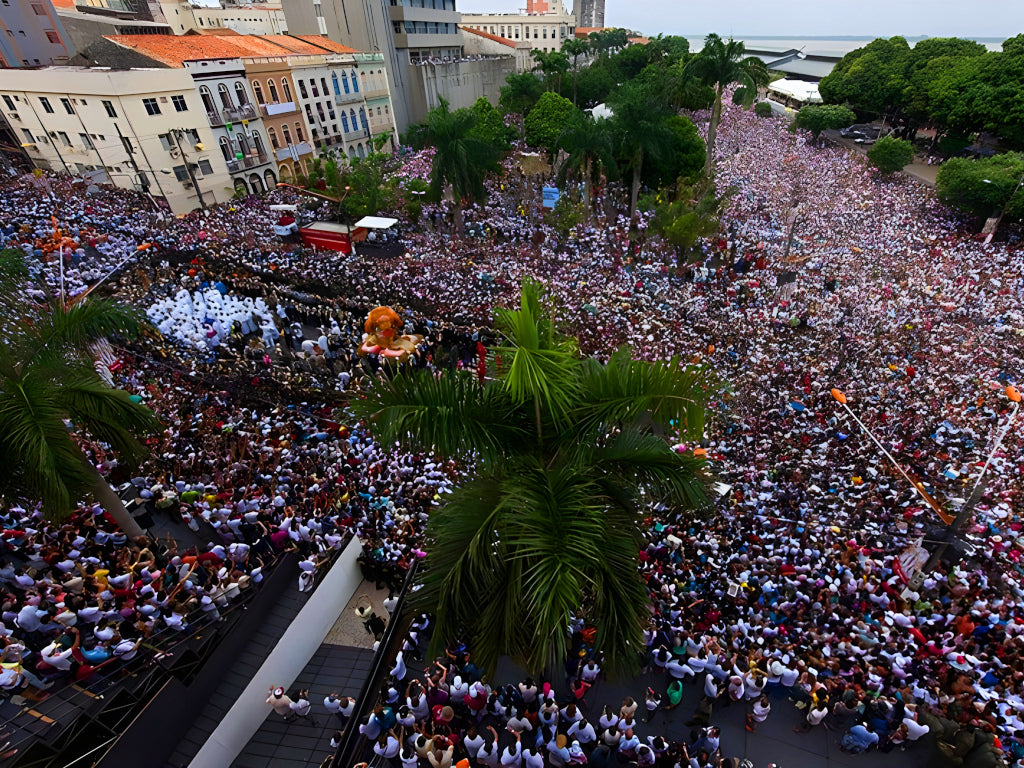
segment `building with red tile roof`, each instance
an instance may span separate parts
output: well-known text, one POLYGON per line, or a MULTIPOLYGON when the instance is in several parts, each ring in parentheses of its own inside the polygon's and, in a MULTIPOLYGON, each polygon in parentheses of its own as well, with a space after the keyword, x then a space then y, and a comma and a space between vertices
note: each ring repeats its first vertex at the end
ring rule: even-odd
POLYGON ((238 35, 209 35, 199 34, 177 36, 155 35, 106 35, 107 40, 170 67, 182 67, 184 62, 208 59, 276 57, 294 55, 320 55, 355 52, 322 36, 307 35, 300 37, 278 35, 272 36, 238 35))

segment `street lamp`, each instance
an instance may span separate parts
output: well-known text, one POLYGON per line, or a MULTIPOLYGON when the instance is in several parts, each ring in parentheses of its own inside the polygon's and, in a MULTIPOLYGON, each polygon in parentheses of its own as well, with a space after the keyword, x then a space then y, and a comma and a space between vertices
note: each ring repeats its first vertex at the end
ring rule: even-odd
POLYGON ((908 586, 916 591, 922 585, 925 574, 933 570, 937 566, 949 545, 955 538, 959 530, 970 516, 981 497, 983 490, 981 482, 1010 428, 1015 420, 1020 407, 1021 395, 1014 386, 1006 386, 1005 393, 1013 405, 1008 419, 1000 431, 983 467, 976 480, 969 498, 960 507, 955 518, 951 519, 924 490, 920 482, 910 477, 900 466, 874 435, 857 417, 849 407, 844 393, 834 387, 831 391, 831 395, 869 436, 893 465, 911 484, 917 492, 940 517, 948 525, 943 539, 920 572, 912 577, 908 586))

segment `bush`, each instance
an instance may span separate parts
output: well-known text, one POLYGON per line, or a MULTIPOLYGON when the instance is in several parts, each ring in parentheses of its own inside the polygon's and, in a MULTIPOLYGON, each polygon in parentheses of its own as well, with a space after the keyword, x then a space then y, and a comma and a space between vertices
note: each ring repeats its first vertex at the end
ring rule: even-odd
POLYGON ((760 117, 770 117, 773 112, 771 105, 766 100, 758 103, 754 106, 754 113, 760 117))
POLYGON ((536 148, 543 148, 553 155, 556 150, 557 140, 565 130, 582 118, 582 113, 568 100, 552 92, 545 92, 525 118, 525 137, 528 144, 536 148))
POLYGON ((908 141, 889 136, 885 136, 878 140, 868 151, 867 155, 872 164, 884 174, 891 174, 901 170, 913 160, 914 154, 913 145, 908 141))
POLYGON ((855 122, 856 116, 854 112, 844 106, 834 105, 808 105, 801 108, 796 115, 795 122, 796 127, 811 131, 816 142, 821 132, 827 130, 841 128, 855 122))

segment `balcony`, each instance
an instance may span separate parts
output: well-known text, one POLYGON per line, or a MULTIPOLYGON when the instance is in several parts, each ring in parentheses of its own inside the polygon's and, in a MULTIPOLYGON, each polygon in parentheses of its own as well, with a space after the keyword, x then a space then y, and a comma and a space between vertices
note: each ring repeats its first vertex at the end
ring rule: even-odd
POLYGON ((287 146, 276 151, 276 159, 279 162, 289 159, 294 159, 302 155, 312 153, 312 146, 307 142, 300 143, 287 146))
POLYGON ((215 127, 220 126, 224 124, 224 119, 221 115, 220 112, 207 110, 206 112, 208 121, 211 127, 215 127))
POLYGON ((369 88, 363 94, 367 100, 368 99, 387 97, 389 92, 386 86, 382 87, 369 88))
POLYGON ((269 162, 269 158, 264 152, 243 157, 242 159, 233 159, 226 161, 229 173, 235 173, 261 165, 269 162))
POLYGON ((364 139, 368 137, 368 130, 361 127, 360 129, 347 132, 343 134, 345 142, 351 142, 364 139))
POLYGON ((335 94, 334 99, 336 104, 343 104, 362 100, 363 96, 360 92, 353 92, 351 93, 345 93, 335 94))
POLYGON ((237 107, 226 108, 222 110, 223 119, 227 122, 241 122, 242 120, 255 119, 258 115, 254 107, 250 104, 245 104, 237 107))
POLYGON ((260 110, 263 115, 270 117, 285 114, 296 111, 296 106, 295 102, 281 102, 277 103, 266 103, 260 105, 260 110))

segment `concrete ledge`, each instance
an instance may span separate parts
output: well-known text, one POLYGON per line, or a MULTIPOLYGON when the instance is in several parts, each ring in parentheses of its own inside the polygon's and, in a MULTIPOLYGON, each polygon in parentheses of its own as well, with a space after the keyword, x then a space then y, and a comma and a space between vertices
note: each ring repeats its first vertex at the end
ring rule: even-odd
POLYGON ((232 763, 255 734, 270 710, 266 703, 267 693, 272 686, 290 687, 317 650, 362 581, 357 559, 362 551, 357 537, 353 537, 243 692, 190 763, 188 768, 224 768, 232 763))

